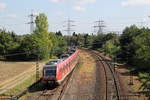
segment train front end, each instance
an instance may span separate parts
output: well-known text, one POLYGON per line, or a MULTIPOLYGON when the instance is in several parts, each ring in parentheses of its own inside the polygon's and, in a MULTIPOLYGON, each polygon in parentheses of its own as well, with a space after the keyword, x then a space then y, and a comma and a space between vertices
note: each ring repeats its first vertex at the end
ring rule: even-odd
POLYGON ((56 84, 56 80, 57 76, 56 77, 57 68, 58 60, 54 60, 52 61, 51 61, 45 64, 44 68, 43 69, 42 83, 45 84, 56 84))

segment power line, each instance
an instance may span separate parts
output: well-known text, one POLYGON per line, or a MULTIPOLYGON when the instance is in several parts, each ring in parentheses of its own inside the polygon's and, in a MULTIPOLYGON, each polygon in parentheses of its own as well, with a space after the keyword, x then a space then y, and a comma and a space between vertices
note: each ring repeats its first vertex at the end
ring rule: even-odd
POLYGON ((103 32, 103 28, 107 26, 104 25, 104 21, 102 20, 98 20, 100 21, 95 21, 96 24, 98 24, 94 26, 94 29, 98 28, 97 34, 102 34, 103 32))
POLYGON ((26 23, 29 24, 30 24, 30 33, 33 33, 34 29, 34 25, 35 21, 34 23, 34 17, 38 16, 37 15, 32 13, 28 16, 30 17, 30 22, 26 23))
POLYGON ((63 30, 67 32, 67 35, 71 36, 71 32, 75 30, 72 30, 72 27, 76 25, 71 24, 75 22, 75 21, 69 19, 65 22, 67 22, 67 26, 63 26, 68 28, 65 30, 63 30))

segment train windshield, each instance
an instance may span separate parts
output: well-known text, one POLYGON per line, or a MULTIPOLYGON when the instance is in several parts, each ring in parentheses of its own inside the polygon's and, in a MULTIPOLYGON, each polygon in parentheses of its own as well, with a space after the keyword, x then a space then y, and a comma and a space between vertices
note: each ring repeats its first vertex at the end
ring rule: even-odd
POLYGON ((45 70, 45 77, 47 77, 56 76, 56 70, 45 70))
POLYGON ((56 67, 48 67, 50 68, 45 68, 44 73, 45 73, 45 77, 56 77, 56 67))

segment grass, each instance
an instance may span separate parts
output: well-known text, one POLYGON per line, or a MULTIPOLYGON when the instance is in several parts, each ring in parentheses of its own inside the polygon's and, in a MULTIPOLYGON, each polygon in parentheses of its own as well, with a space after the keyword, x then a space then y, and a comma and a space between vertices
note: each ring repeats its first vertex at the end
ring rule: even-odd
MULTIPOLYGON (((24 90, 31 85, 36 82, 36 75, 32 75, 32 76, 20 84, 13 88, 5 92, 4 94, 11 95, 15 95, 20 92, 24 90)), ((40 75, 41 77, 41 73, 40 71, 40 75)))
POLYGON ((93 58, 92 56, 91 58, 91 55, 89 53, 82 51, 78 54, 80 55, 80 59, 81 65, 79 65, 83 67, 80 67, 79 73, 78 74, 79 76, 83 76, 85 78, 82 80, 89 81, 91 78, 92 80, 92 77, 96 69, 95 70, 96 66, 95 68, 96 64, 94 59, 93 58))
MULTIPOLYGON (((3 93, 3 94, 8 95, 15 95, 21 92, 30 86, 34 83, 36 82, 36 75, 33 75, 27 79, 20 84, 11 89, 10 89, 3 93)), ((38 61, 41 63, 46 62, 52 60, 50 59, 48 60, 44 60, 38 61)), ((40 71, 40 78, 42 75, 42 71, 40 71)), ((23 99, 22 98, 25 96, 21 97, 21 99, 21 100, 25 100, 23 99)), ((53 57, 53 59, 55 58, 57 57, 53 57)), ((38 84, 40 87, 41 85, 40 83, 40 85, 38 84)), ((28 91, 27 95, 29 93, 28 91)), ((34 87, 33 86, 33 88, 34 88, 34 87)))

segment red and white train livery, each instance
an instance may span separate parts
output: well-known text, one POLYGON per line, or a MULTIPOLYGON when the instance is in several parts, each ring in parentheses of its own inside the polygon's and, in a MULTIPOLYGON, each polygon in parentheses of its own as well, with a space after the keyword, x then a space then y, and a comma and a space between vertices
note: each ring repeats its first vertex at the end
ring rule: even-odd
POLYGON ((56 59, 49 62, 45 64, 44 69, 43 67, 42 78, 42 83, 46 84, 49 83, 55 83, 60 84, 66 77, 66 76, 70 74, 70 73, 75 67, 78 62, 78 50, 77 48, 73 48, 75 49, 71 49, 68 53, 62 55, 60 59, 56 59))

